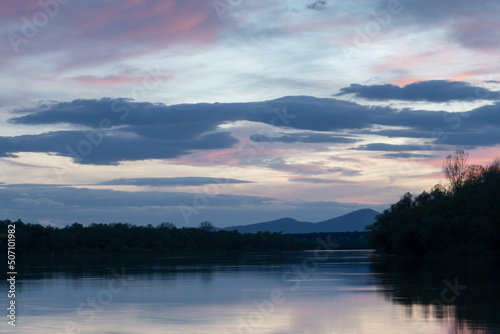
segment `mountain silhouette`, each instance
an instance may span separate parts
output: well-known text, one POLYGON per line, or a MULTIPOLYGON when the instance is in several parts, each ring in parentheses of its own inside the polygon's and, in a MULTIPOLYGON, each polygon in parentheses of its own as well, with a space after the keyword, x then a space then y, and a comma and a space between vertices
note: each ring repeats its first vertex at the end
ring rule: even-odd
POLYGON ((239 226, 234 226, 222 228, 224 230, 237 230, 241 233, 256 233, 260 231, 291 233, 310 233, 333 232, 341 232, 364 231, 366 226, 373 223, 375 221, 375 217, 381 213, 370 209, 362 209, 334 218, 316 223, 298 221, 292 218, 283 218, 271 221, 239 226))

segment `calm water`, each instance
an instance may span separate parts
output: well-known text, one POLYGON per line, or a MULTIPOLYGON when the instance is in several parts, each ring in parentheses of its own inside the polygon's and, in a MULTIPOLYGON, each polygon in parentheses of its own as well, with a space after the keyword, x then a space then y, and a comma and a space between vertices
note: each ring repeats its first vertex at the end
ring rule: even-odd
MULTIPOLYGON (((107 333, 111 334, 138 333, 243 333, 294 334, 319 333, 337 334, 416 333, 500 333, 500 271, 498 265, 477 260, 399 261, 374 256, 370 251, 336 251, 332 252, 305 252, 281 254, 257 254, 233 256, 177 256, 149 258, 84 258, 67 261, 59 259, 38 259, 22 267, 22 279, 17 284, 17 325, 15 330, 6 324, 5 316, 0 328, 1 333, 107 333)), ((5 292, 7 287, 4 281, 0 287, 5 292)))

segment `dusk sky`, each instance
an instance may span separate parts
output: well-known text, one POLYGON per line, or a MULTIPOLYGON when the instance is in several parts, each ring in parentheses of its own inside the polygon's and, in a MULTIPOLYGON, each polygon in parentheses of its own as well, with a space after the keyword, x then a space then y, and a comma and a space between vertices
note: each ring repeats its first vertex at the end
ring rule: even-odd
POLYGON ((0 9, 0 127, 0 218, 62 227, 77 221, 84 224, 118 222, 156 225, 165 221, 192 227, 207 219, 218 227, 253 223, 285 217, 314 222, 326 220, 364 207, 382 211, 408 191, 417 194, 445 181, 441 168, 444 157, 459 148, 470 152, 470 163, 488 164, 500 155, 500 5, 499 1, 441 0, 320 1, 304 0, 175 0, 157 1, 135 0, 50 0, 33 1, 3 0, 0 9))

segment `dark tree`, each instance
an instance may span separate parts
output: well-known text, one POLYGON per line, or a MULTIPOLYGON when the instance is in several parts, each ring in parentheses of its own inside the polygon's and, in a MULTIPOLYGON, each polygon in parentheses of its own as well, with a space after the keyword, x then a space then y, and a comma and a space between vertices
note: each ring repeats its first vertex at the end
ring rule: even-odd
POLYGON ((452 191, 456 191, 463 183, 469 170, 469 167, 467 163, 468 159, 468 153, 462 150, 458 150, 452 155, 448 155, 443 165, 443 170, 447 179, 449 180, 452 191))
MULTIPOLYGON (((16 223, 16 239, 23 241, 15 245, 20 254, 68 254, 113 253, 169 252, 174 251, 190 252, 223 251, 240 251, 281 250, 285 251, 300 250, 300 243, 291 236, 278 233, 242 234, 236 231, 211 231, 215 227, 209 222, 202 222, 203 228, 176 228, 172 223, 163 223, 156 227, 150 224, 142 226, 138 226, 125 223, 99 224, 91 224, 87 226, 77 223, 61 228, 57 228, 35 224, 26 224, 19 220, 16 223)), ((0 221, 0 248, 6 255, 6 239, 2 239, 2 234, 12 222, 8 220, 0 221)))
POLYGON ((199 224, 199 229, 206 231, 210 231, 214 230, 215 227, 214 226, 211 222, 207 221, 204 221, 199 224))
POLYGON ((176 225, 170 222, 165 222, 161 223, 158 227, 162 229, 175 229, 177 228, 176 225))
POLYGON ((489 166, 467 165, 467 154, 463 151, 458 151, 453 155, 448 156, 443 166, 446 175, 450 182, 450 189, 445 189, 441 186, 436 186, 429 192, 424 191, 421 195, 415 197, 407 193, 396 203, 377 217, 377 221, 367 228, 371 230, 370 243, 372 247, 390 254, 405 255, 439 255, 474 256, 500 256, 500 162, 497 160, 489 166))

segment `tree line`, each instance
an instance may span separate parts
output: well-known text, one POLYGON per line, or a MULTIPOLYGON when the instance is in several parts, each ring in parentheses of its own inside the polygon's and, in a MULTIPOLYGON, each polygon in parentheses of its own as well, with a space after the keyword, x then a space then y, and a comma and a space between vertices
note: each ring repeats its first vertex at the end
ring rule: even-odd
POLYGON ((387 254, 410 255, 500 256, 500 163, 498 159, 489 166, 472 165, 468 164, 468 154, 460 150, 448 156, 443 164, 443 170, 449 182, 448 188, 437 184, 431 191, 425 191, 417 196, 407 193, 396 203, 379 215, 375 223, 366 228, 371 231, 370 238, 370 245, 374 248, 387 254))
MULTIPOLYGON (((253 251, 268 250, 291 251, 300 249, 300 243, 290 235, 284 235, 280 233, 261 232, 254 234, 241 234, 236 231, 213 231, 204 224, 197 228, 177 228, 173 223, 163 223, 157 226, 148 225, 144 226, 138 226, 126 223, 98 224, 94 223, 87 226, 77 223, 61 228, 28 223, 19 220, 15 222, 16 228, 16 253, 22 254, 37 253, 80 253, 84 252, 95 253, 103 252, 108 253, 157 252, 182 251, 253 251)), ((9 220, 0 221, 0 231, 7 231, 7 225, 13 223, 9 220)), ((6 248, 6 243, 1 240, 2 248, 6 248)))

